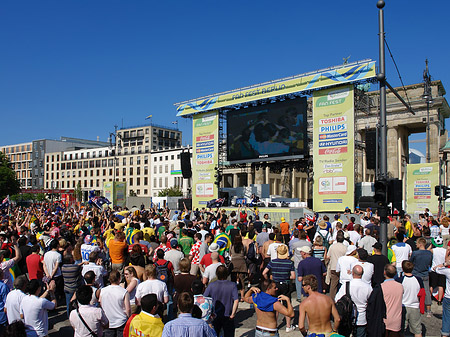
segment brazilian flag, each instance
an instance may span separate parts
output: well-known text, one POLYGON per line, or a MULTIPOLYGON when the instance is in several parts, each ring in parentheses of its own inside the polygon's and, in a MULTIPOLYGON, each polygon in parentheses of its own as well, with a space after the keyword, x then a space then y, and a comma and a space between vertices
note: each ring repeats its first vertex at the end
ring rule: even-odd
POLYGON ((134 239, 134 235, 141 231, 129 226, 128 226, 125 231, 126 241, 128 245, 132 245, 133 244, 137 242, 134 239))
POLYGON ((219 254, 222 255, 231 248, 231 240, 229 236, 225 233, 219 233, 215 238, 213 242, 218 244, 220 248, 219 250, 219 254))

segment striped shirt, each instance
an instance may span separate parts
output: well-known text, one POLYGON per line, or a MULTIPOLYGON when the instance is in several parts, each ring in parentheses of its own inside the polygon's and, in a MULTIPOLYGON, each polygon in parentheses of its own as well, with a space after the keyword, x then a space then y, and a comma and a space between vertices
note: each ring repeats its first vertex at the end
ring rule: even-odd
POLYGON ((273 281, 278 282, 285 282, 289 280, 290 279, 291 271, 294 271, 294 264, 291 260, 287 259, 275 259, 270 261, 267 267, 271 272, 272 273, 273 281))
POLYGON ((82 283, 81 274, 81 265, 71 264, 64 264, 62 267, 62 272, 64 283, 64 291, 70 293, 74 293, 77 289, 82 283))
POLYGON ((200 319, 193 318, 190 313, 180 313, 177 319, 170 321, 166 323, 163 330, 162 337, 173 337, 171 336, 184 337, 194 336, 201 337, 216 337, 215 331, 204 321, 200 319))

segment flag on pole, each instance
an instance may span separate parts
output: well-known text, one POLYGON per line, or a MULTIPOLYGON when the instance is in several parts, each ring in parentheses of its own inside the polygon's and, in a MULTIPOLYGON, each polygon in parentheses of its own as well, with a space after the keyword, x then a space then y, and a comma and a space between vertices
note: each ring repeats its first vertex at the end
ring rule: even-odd
POLYGON ((152 117, 152 115, 150 115, 145 118, 146 119, 151 119, 152 117))
POLYGON ((8 208, 10 203, 9 200, 9 194, 2 202, 0 205, 0 209, 6 209, 8 208))

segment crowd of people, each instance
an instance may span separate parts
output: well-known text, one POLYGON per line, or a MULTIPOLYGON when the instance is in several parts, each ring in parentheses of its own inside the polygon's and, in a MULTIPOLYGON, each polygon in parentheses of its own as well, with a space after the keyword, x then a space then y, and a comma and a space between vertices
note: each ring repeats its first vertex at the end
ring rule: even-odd
POLYGON ((63 305, 76 337, 209 336, 234 336, 238 310, 241 302, 247 302, 257 315, 255 336, 279 336, 278 316, 282 315, 286 322, 285 331, 289 333, 298 329, 304 336, 401 336, 406 330, 418 337, 422 334, 422 320, 432 316, 431 306, 433 300, 443 308, 441 335, 450 336, 450 279, 449 216, 434 217, 426 208, 415 223, 409 215, 395 214, 389 218, 387 229, 389 240, 387 256, 383 255, 379 237, 380 219, 369 210, 346 210, 335 215, 332 222, 327 215, 317 214, 288 221, 282 216, 277 222, 267 214, 260 214, 257 208, 240 207, 234 210, 217 209, 175 210, 151 208, 145 209, 98 208, 87 206, 65 207, 57 203, 10 208, 1 211, 0 240, 0 333, 4 336, 48 336, 48 312, 63 305), (294 292, 299 306, 297 316, 291 299, 294 292))

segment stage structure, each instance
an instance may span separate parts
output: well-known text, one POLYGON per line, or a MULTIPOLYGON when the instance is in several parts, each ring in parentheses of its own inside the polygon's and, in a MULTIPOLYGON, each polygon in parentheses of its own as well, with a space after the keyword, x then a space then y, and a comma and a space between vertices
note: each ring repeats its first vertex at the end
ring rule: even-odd
POLYGON ((192 208, 204 207, 209 200, 219 197, 219 184, 224 167, 251 163, 262 167, 276 163, 285 173, 299 167, 308 167, 311 162, 310 153, 313 148, 314 186, 314 211, 341 211, 347 206, 353 208, 354 202, 354 92, 353 87, 367 82, 376 82, 375 62, 369 59, 344 65, 325 69, 268 82, 175 104, 179 117, 193 118, 193 154, 192 163, 193 179, 192 208), (314 130, 311 145, 307 132, 307 96, 313 95, 314 130))

